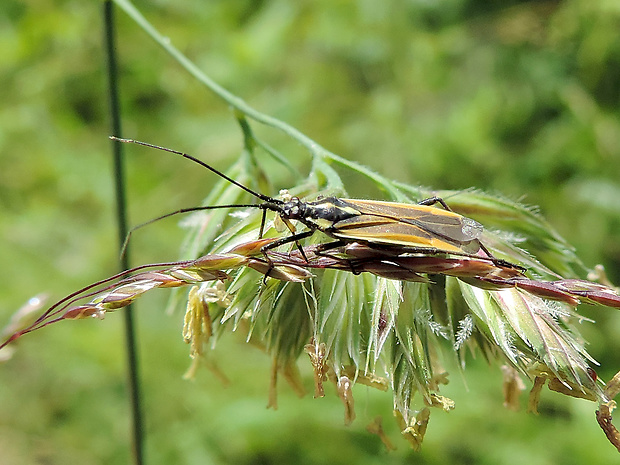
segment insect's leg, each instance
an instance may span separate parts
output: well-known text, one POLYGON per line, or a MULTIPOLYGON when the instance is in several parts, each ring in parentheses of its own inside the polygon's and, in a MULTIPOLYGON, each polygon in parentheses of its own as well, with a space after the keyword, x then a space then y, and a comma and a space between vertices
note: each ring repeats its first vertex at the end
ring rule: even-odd
POLYGON ((336 257, 328 252, 344 246, 348 243, 341 240, 337 240, 332 242, 326 243, 318 244, 314 252, 316 256, 323 257, 327 257, 344 262, 348 262, 350 270, 356 274, 354 268, 351 264, 353 260, 357 260, 357 258, 350 259, 346 258, 336 257))
MULTIPOLYGON (((281 217, 282 220, 285 225, 291 234, 290 238, 291 237, 295 237, 297 235, 296 230, 293 224, 287 218, 281 217)), ((306 255, 303 249, 299 243, 297 239, 295 239, 295 244, 300 253, 306 262, 308 262, 307 256, 306 255)), ((311 233, 313 232, 311 231, 307 231, 311 233)))
POLYGON ((344 246, 346 243, 340 240, 337 240, 332 242, 319 244, 316 249, 315 254, 318 256, 328 257, 336 260, 340 260, 342 262, 347 262, 350 268, 350 271, 356 274, 360 273, 355 273, 355 269, 351 263, 351 261, 344 258, 335 257, 327 253, 331 250, 344 246))
POLYGON ((291 242, 295 242, 304 260, 308 261, 306 256, 298 241, 305 238, 309 237, 315 232, 311 230, 303 232, 291 235, 292 236, 285 237, 270 243, 262 247, 261 250, 269 266, 268 270, 265 274, 265 278, 268 276, 270 271, 273 267, 273 262, 267 253, 270 250, 291 242))
POLYGON ((348 267, 350 272, 358 276, 361 272, 356 266, 357 263, 361 263, 362 260, 354 258, 349 259, 335 256, 328 254, 329 251, 346 245, 345 241, 337 240, 332 242, 319 244, 316 249, 315 254, 318 256, 328 257, 339 262, 344 264, 348 267))
MULTIPOLYGON (((276 241, 263 248, 263 254, 265 254, 265 250, 275 248, 286 243, 294 241, 297 248, 306 262, 308 261, 304 251, 297 239, 308 237, 312 234, 312 231, 307 231, 311 234, 302 233, 298 235, 292 223, 286 218, 280 216, 280 218, 291 234, 291 236, 276 241)), ((267 209, 262 206, 259 207, 263 208, 263 212, 259 232, 259 239, 263 238, 264 229, 266 221, 266 215, 267 209)), ((268 261, 270 259, 265 255, 268 261)))
MULTIPOLYGON (((478 242, 480 249, 486 254, 486 258, 475 254, 451 252, 446 255, 454 255, 474 258, 479 260, 482 259, 488 260, 492 263, 499 266, 518 270, 525 273, 527 269, 521 266, 502 259, 496 258, 479 240, 478 242)), ((428 255, 446 254, 446 252, 442 250, 434 248, 421 248, 417 249, 413 248, 414 249, 408 249, 408 252, 413 253, 418 253, 428 255)))
POLYGON ((315 232, 310 230, 301 233, 297 233, 290 236, 285 237, 272 242, 262 247, 261 251, 264 252, 278 247, 285 244, 292 242, 297 242, 302 239, 309 237, 315 232))
POLYGON ((478 241, 480 249, 484 252, 487 256, 488 257, 493 260, 497 260, 487 248, 479 241, 478 241))
POLYGON ((505 260, 496 258, 479 240, 480 249, 488 256, 488 258, 495 264, 503 267, 515 269, 524 273, 528 270, 527 269, 519 265, 514 264, 505 260))
POLYGON ((332 242, 319 244, 317 247, 317 255, 319 255, 323 252, 331 250, 346 245, 346 242, 339 240, 337 240, 332 242))
MULTIPOLYGON (((522 272, 528 271, 527 269, 521 266, 512 263, 505 260, 494 257, 492 253, 479 241, 478 242, 480 248, 487 256, 492 262, 500 266, 516 269, 522 272)), ((443 208, 448 211, 452 211, 443 199, 443 198, 436 196, 423 200, 417 203, 421 205, 431 206, 437 203, 441 204, 443 208)))
POLYGON ((259 239, 261 239, 263 238, 264 228, 266 220, 266 214, 267 210, 265 209, 263 209, 261 220, 261 222, 259 232, 259 239))
POLYGON ((417 203, 420 205, 431 206, 437 203, 441 204, 444 209, 448 211, 452 211, 443 199, 443 198, 436 196, 432 196, 434 197, 427 198, 417 203))

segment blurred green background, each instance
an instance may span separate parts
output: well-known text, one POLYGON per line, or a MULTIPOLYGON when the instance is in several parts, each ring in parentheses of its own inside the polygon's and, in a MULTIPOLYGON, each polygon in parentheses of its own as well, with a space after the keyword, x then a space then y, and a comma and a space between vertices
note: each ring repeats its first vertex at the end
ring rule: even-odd
MULTIPOLYGON (((150 21, 212 78, 262 111, 290 123, 332 151, 400 181, 440 188, 483 188, 536 206, 575 247, 587 266, 604 263, 613 282, 620 283, 620 5, 614 0, 526 2, 481 0, 411 1, 161 1, 136 4, 150 21)), ((619 458, 596 424, 593 404, 544 391, 539 417, 503 410, 500 371, 473 358, 463 380, 455 372, 443 393, 458 403, 455 412, 433 412, 422 452, 411 452, 392 422, 390 395, 356 387, 357 421, 344 428, 341 404, 332 391, 326 399, 298 398, 281 382, 279 411, 266 410, 269 358, 234 334, 217 347, 219 365, 232 382, 227 388, 204 369, 193 383, 180 379, 190 361, 180 334, 182 315, 165 316, 166 291, 141 299, 137 313, 146 420, 146 455, 149 464, 393 463, 456 464, 552 464, 611 463, 619 458), (389 454, 364 428, 379 413, 398 450, 389 454)), ((0 291, 0 324, 32 296, 47 291, 53 300, 115 272, 118 258, 115 225, 100 2, 3 0, 0 8, 0 259, 3 269, 0 291)), ((0 366, 0 461, 9 464, 128 464, 129 433, 121 314, 98 321, 63 322, 24 338, 14 359, 0 366)), ((212 96, 119 11, 118 24, 124 135, 188 151, 223 169, 233 161, 242 147, 240 132, 227 106, 212 96)), ((130 220, 135 224, 175 209, 198 204, 216 178, 186 161, 157 152, 126 146, 130 220)), ((620 318, 613 310, 583 307, 583 312, 598 322, 582 326, 592 354, 602 365, 598 373, 607 380, 620 368, 620 318)), ((133 264, 174 260, 184 234, 171 219, 138 232, 133 243, 133 264)), ((303 173, 310 158, 297 144, 272 130, 255 127, 259 135, 288 156, 303 173)), ((275 190, 294 183, 283 169, 273 173, 275 190)), ((356 197, 377 195, 347 181, 356 197)), ((310 364, 299 363, 311 391, 310 364)))

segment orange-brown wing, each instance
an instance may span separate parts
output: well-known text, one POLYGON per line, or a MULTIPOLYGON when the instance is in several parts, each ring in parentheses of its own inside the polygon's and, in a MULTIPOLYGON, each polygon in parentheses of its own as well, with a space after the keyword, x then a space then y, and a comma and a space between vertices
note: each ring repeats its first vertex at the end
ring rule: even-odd
POLYGON ((365 242, 414 248, 430 248, 448 252, 474 254, 480 249, 479 238, 484 228, 478 222, 453 212, 429 206, 357 199, 339 199, 361 213, 361 215, 336 222, 329 231, 334 237, 350 240, 359 240, 365 242))

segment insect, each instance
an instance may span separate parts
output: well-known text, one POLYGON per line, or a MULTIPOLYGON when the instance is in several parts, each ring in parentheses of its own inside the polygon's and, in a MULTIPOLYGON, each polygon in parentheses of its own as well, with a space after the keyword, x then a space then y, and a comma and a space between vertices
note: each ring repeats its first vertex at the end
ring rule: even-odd
POLYGON ((279 199, 257 192, 238 182, 206 163, 186 153, 156 145, 131 139, 123 139, 111 136, 112 140, 140 145, 176 154, 195 162, 259 199, 263 203, 207 206, 182 209, 163 216, 158 219, 184 212, 221 208, 257 208, 263 210, 259 236, 262 237, 265 224, 266 212, 273 211, 279 216, 292 234, 274 241, 263 247, 263 252, 294 241, 304 258, 304 253, 298 241, 309 237, 318 231, 336 240, 324 245, 326 249, 356 242, 381 250, 403 253, 438 254, 449 254, 484 258, 502 266, 523 270, 522 267, 494 257, 480 241, 484 226, 474 220, 451 211, 443 199, 434 196, 415 204, 411 204, 383 201, 339 198, 330 196, 307 202, 299 198, 287 195, 279 199), (291 221, 298 221, 308 229, 298 233, 291 221), (435 204, 439 204, 444 208, 437 208, 435 204))

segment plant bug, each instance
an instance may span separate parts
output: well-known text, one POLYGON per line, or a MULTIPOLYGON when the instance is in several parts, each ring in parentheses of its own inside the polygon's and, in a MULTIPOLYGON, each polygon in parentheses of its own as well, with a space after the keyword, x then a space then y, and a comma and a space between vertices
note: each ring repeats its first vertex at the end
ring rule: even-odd
POLYGON ((433 255, 438 254, 448 254, 483 258, 500 265, 524 271, 522 267, 494 257, 480 241, 484 226, 474 220, 451 211, 443 199, 434 196, 415 204, 411 204, 383 201, 339 198, 330 196, 307 202, 289 195, 279 199, 257 192, 233 179, 210 165, 184 152, 132 139, 123 139, 111 136, 112 140, 140 145, 179 155, 204 167, 264 202, 256 204, 242 204, 205 206, 182 209, 162 216, 158 219, 185 212, 223 208, 257 208, 263 211, 259 235, 263 235, 267 210, 276 212, 292 234, 272 242, 262 248, 261 252, 294 242, 304 258, 305 254, 298 241, 313 235, 318 230, 337 241, 323 245, 326 249, 353 242, 362 243, 374 248, 409 253, 433 255), (308 230, 297 233, 291 220, 301 222, 308 230), (434 204, 440 204, 444 209, 438 208, 434 204))

